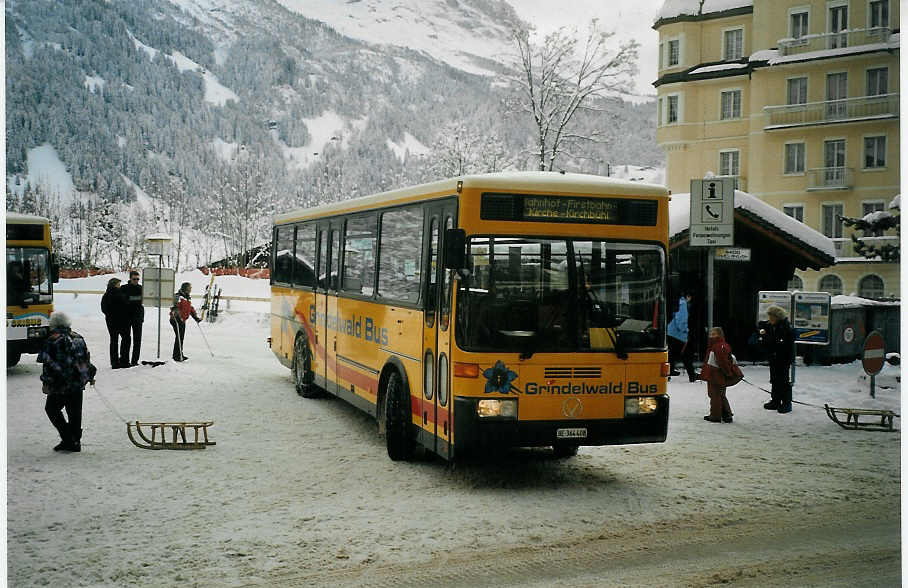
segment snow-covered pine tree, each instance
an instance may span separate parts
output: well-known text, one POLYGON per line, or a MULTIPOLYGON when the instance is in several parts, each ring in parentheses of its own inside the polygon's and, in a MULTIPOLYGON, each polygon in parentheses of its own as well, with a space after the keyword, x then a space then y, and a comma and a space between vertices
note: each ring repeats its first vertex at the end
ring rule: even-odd
POLYGON ((896 196, 889 204, 889 211, 874 211, 860 218, 850 217, 839 217, 844 225, 863 232, 859 238, 854 231, 851 235, 855 252, 870 260, 878 258, 885 262, 899 263, 900 259, 900 243, 882 242, 878 239, 887 231, 894 229, 897 235, 900 235, 900 196, 896 196))

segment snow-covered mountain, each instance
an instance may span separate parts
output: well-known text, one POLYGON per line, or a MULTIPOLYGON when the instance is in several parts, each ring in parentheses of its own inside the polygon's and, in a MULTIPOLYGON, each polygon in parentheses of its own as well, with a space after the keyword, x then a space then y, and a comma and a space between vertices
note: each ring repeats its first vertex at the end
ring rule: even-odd
MULTIPOLYGON (((86 0, 82 2, 9 0, 5 4, 6 90, 8 209, 55 207, 33 211, 60 218, 60 226, 78 217, 80 234, 67 233, 66 239, 98 240, 98 232, 84 232, 104 207, 105 241, 121 253, 105 256, 105 264, 133 258, 134 244, 118 242, 127 223, 133 243, 142 243, 142 233, 187 228, 214 235, 213 259, 227 258, 266 238, 273 213, 458 174, 534 167, 532 120, 507 106, 511 95, 503 81, 509 47, 508 26, 519 19, 511 5, 501 0, 147 0, 86 0), (51 175, 35 168, 52 153, 60 164, 51 175), (71 203, 82 200, 95 204, 74 215, 71 203), (452 167, 451 161, 466 162, 466 168, 452 167), (42 183, 42 176, 63 179, 42 183)), ((578 133, 600 130, 614 140, 589 145, 557 162, 565 170, 604 174, 608 161, 659 167, 664 159, 654 140, 655 107, 609 100, 599 113, 577 115, 578 133)), ((98 258, 63 261, 94 265, 98 258)), ((72 251, 98 250, 73 244, 72 251)))

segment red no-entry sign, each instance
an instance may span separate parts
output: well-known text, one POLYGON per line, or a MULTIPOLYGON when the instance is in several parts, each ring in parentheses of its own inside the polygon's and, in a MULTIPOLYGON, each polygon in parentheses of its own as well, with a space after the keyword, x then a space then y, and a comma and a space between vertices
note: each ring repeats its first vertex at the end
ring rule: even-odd
POLYGON ((876 331, 872 331, 866 338, 864 344, 862 363, 865 371, 869 376, 874 376, 881 371, 885 360, 884 341, 882 335, 876 331))

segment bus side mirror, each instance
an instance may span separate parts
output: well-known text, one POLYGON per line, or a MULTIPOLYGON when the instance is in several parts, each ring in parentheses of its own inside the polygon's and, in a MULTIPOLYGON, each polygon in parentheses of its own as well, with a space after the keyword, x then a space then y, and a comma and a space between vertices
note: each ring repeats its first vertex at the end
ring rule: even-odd
POLYGON ((466 234, 464 229, 451 228, 445 230, 444 267, 447 269, 461 270, 466 268, 466 234))

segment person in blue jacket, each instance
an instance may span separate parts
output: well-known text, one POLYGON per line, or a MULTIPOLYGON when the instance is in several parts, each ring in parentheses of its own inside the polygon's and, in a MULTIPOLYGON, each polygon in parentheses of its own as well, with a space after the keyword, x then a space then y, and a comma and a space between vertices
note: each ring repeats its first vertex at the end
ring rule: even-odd
POLYGON ((697 382, 697 375, 693 366, 693 345, 689 345, 688 306, 692 299, 692 293, 684 292, 680 298, 678 308, 674 316, 668 325, 667 330, 669 350, 670 375, 675 376, 680 375, 675 366, 679 355, 682 361, 689 378, 689 382, 697 382))

